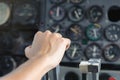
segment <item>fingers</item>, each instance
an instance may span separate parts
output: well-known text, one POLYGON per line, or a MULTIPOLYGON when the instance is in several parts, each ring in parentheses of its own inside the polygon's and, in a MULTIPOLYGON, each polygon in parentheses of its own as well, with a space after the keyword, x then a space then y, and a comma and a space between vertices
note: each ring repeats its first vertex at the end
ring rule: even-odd
MULTIPOLYGON (((62 38, 62 35, 59 33, 52 33, 52 32, 48 30, 44 32, 44 33, 40 31, 37 32, 36 35, 39 36, 42 34, 46 34, 44 35, 47 36, 51 37, 53 39, 58 38, 62 38), (50 35, 51 35, 52 36, 50 36, 50 35)), ((66 46, 66 50, 69 48, 71 43, 70 39, 66 38, 63 38, 65 42, 66 46)))
POLYGON ((57 37, 62 37, 62 35, 58 33, 52 33, 52 32, 48 30, 44 32, 39 31, 34 35, 37 37, 43 34, 45 34, 47 37, 47 35, 51 35, 57 37))

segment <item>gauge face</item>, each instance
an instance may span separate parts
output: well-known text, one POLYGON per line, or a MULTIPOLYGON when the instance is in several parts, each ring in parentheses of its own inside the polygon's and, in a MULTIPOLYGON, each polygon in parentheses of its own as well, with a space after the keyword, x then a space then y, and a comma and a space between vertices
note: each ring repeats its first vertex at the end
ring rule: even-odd
POLYGON ((76 4, 81 3, 85 0, 71 0, 71 2, 76 4))
POLYGON ((102 34, 100 33, 102 33, 102 29, 100 25, 98 24, 92 24, 88 26, 86 30, 86 34, 89 40, 94 41, 96 41, 100 39, 102 34))
POLYGON ((101 56, 102 52, 102 51, 99 45, 95 43, 89 45, 88 46, 85 51, 85 54, 88 59, 93 58, 101 58, 102 54, 101 56))
POLYGON ((14 13, 15 19, 18 23, 23 24, 34 24, 35 22, 36 17, 37 15, 37 11, 35 7, 36 6, 34 6, 30 4, 21 4, 23 5, 19 5, 19 6, 15 8, 15 12, 14 13))
POLYGON ((8 5, 4 3, 0 3, 0 25, 2 25, 7 22, 10 16, 10 9, 8 5))
POLYGON ((97 6, 94 6, 90 7, 90 8, 87 13, 87 16, 90 22, 95 22, 93 23, 98 22, 102 19, 103 15, 103 12, 101 8, 102 7, 97 6))
POLYGON ((114 44, 109 44, 111 45, 106 46, 104 50, 104 56, 107 61, 117 61, 120 57, 120 47, 118 45, 114 44))
POLYGON ((69 15, 69 19, 74 22, 77 22, 83 19, 84 15, 84 11, 83 8, 82 8, 79 6, 75 6, 71 8, 70 7, 69 15))
POLYGON ((60 6, 55 7, 51 8, 50 12, 49 13, 51 18, 56 21, 61 21, 65 16, 65 10, 60 6))
POLYGON ((72 40, 78 40, 82 38, 82 30, 80 25, 74 24, 73 25, 72 24, 66 32, 67 37, 71 39, 72 40))
POLYGON ((15 60, 10 56, 0 56, 0 72, 2 73, 1 76, 2 76, 10 72, 14 69, 15 69, 17 65, 16 64, 15 60))
POLYGON ((55 25, 51 26, 49 30, 52 32, 59 33, 61 33, 62 27, 60 24, 53 24, 55 25))
POLYGON ((76 60, 81 58, 80 57, 82 56, 82 49, 80 45, 76 43, 72 43, 70 47, 66 52, 67 57, 72 60, 76 60))
POLYGON ((110 41, 114 41, 112 42, 117 41, 120 39, 120 26, 115 24, 111 24, 113 25, 110 25, 106 28, 105 33, 106 38, 110 41))
POLYGON ((51 0, 52 3, 61 3, 65 1, 66 0, 51 0))

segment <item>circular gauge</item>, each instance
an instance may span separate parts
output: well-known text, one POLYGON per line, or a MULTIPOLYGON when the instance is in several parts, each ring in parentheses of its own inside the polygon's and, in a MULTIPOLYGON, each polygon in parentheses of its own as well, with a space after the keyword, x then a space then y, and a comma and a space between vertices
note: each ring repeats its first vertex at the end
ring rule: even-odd
POLYGON ((85 0, 71 0, 72 3, 78 4, 83 2, 85 0))
POLYGON ((111 45, 106 46, 104 50, 104 56, 107 61, 117 61, 120 57, 120 47, 118 45, 114 44, 109 44, 111 45))
POLYGON ((101 25, 97 24, 92 24, 88 26, 86 30, 86 34, 89 40, 94 41, 96 41, 100 39, 102 34, 101 35, 102 31, 101 25))
POLYGON ((102 54, 101 56, 102 52, 102 51, 99 45, 95 43, 89 45, 88 46, 85 51, 85 54, 88 59, 93 58, 101 58, 102 54))
POLYGON ((76 60, 81 58, 80 57, 82 56, 82 49, 80 45, 76 43, 72 43, 70 47, 66 52, 67 57, 72 60, 76 60))
POLYGON ((117 41, 120 39, 120 26, 115 24, 112 24, 108 26, 105 30, 105 34, 106 38, 110 41, 114 41, 112 42, 117 41))
POLYGON ((94 6, 90 7, 90 8, 87 13, 88 18, 90 22, 95 22, 93 23, 98 22, 102 19, 103 15, 103 12, 101 8, 102 7, 97 6, 94 6))
POLYGON ((37 16, 37 12, 36 7, 30 4, 26 4, 28 3, 20 5, 15 8, 14 17, 15 19, 14 20, 19 23, 24 25, 25 24, 34 24, 37 16))
POLYGON ((60 24, 53 24, 55 25, 51 26, 49 30, 52 32, 61 33, 62 27, 60 24))
POLYGON ((5 3, 0 2, 0 25, 2 25, 6 23, 10 16, 10 10, 9 6, 5 3))
POLYGON ((2 76, 10 72, 17 67, 17 65, 14 59, 10 56, 0 56, 0 68, 1 76, 2 76))
POLYGON ((60 6, 55 7, 51 8, 50 12, 49 13, 51 18, 56 21, 61 21, 65 16, 65 10, 60 6))
POLYGON ((76 24, 74 24, 70 26, 66 32, 67 37, 71 39, 72 40, 77 40, 82 38, 82 33, 81 26, 76 24))
POLYGON ((51 0, 52 3, 61 3, 65 1, 66 0, 51 0))
POLYGON ((75 6, 71 8, 70 7, 69 15, 69 19, 74 22, 77 22, 83 19, 84 15, 84 13, 83 8, 82 8, 79 6, 75 6))

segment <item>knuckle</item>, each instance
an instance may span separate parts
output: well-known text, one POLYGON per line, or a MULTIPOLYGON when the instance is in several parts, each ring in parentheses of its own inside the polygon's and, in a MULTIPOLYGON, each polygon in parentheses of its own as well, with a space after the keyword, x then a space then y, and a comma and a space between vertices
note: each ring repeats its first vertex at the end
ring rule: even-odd
POLYGON ((53 36, 60 37, 61 37, 63 36, 59 33, 53 33, 53 36))
POLYGON ((47 34, 51 34, 51 31, 48 30, 44 32, 47 34))
POLYGON ((39 36, 42 32, 38 31, 39 32, 36 32, 35 36, 39 36))
POLYGON ((53 33, 53 36, 57 36, 59 34, 57 33, 53 33))
POLYGON ((59 40, 62 44, 63 43, 65 42, 64 38, 60 38, 59 40))

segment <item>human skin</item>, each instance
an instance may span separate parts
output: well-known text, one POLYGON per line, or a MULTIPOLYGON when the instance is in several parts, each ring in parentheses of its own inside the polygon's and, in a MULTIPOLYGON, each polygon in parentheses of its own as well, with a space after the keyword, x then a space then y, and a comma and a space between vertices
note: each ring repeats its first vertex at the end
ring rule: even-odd
POLYGON ((61 34, 57 33, 51 33, 50 31, 42 32, 40 32, 40 31, 36 33, 34 37, 32 45, 27 47, 25 50, 25 54, 28 59, 29 57, 29 60, 24 63, 15 70, 5 76, 0 78, 0 80, 41 80, 42 77, 50 70, 54 68, 58 65, 59 65, 59 64, 63 57, 65 52, 69 47, 71 42, 69 39, 65 38, 63 38, 61 34))

